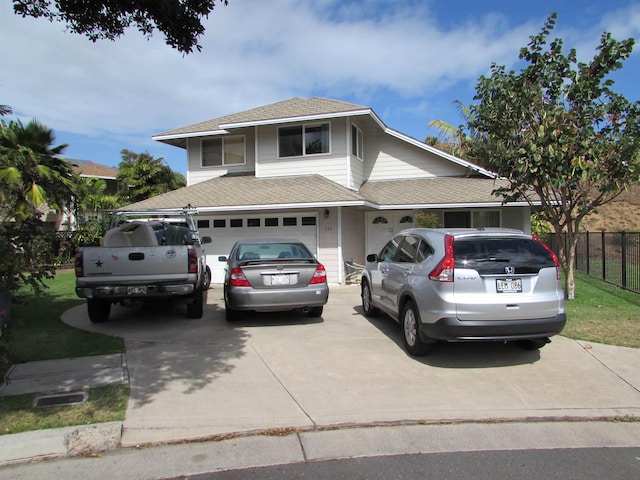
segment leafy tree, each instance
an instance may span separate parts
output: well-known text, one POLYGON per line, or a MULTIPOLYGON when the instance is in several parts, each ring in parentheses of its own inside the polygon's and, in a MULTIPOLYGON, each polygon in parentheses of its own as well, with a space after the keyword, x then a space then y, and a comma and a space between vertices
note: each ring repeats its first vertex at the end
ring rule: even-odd
POLYGON ((8 115, 12 113, 12 110, 10 106, 6 105, 0 105, 0 116, 3 116, 8 115))
POLYGON ((186 186, 184 175, 172 171, 163 158, 155 158, 147 152, 139 154, 123 149, 121 153, 122 161, 119 165, 119 172, 117 178, 120 198, 123 203, 133 203, 186 186))
POLYGON ((528 46, 520 50, 520 59, 529 64, 518 73, 506 70, 504 66, 492 65, 490 75, 479 79, 468 125, 471 136, 472 159, 481 159, 488 168, 509 179, 510 186, 494 191, 508 201, 516 199, 541 200, 544 216, 552 225, 556 233, 565 233, 567 237, 566 247, 561 241, 560 258, 565 275, 566 298, 575 299, 574 266, 575 248, 581 223, 585 216, 614 199, 629 185, 640 180, 640 102, 631 102, 612 90, 613 82, 609 74, 622 67, 622 61, 628 58, 634 45, 632 38, 617 42, 609 33, 603 33, 594 58, 588 63, 578 62, 575 49, 564 55, 560 38, 547 43, 547 37, 555 25, 556 13, 549 17, 540 33, 531 37, 528 46))
POLYGON ((70 164, 60 157, 68 145, 51 146, 56 141, 52 131, 33 119, 25 126, 18 120, 7 123, 0 121, 0 200, 3 204, 3 221, 15 217, 25 218, 37 215, 38 210, 45 206, 60 211, 71 203, 76 177, 70 164))
POLYGON ((80 177, 78 183, 76 190, 76 196, 74 204, 75 209, 76 227, 73 236, 70 236, 74 241, 67 249, 71 251, 75 251, 78 245, 96 244, 108 226, 108 218, 103 215, 103 211, 115 209, 122 205, 122 199, 116 194, 105 194, 107 187, 107 183, 104 179, 92 177, 80 177))
POLYGON ((0 290, 5 290, 11 292, 13 298, 18 298, 17 292, 23 287, 28 287, 36 294, 43 293, 47 287, 46 280, 54 277, 55 273, 53 266, 54 254, 52 246, 54 242, 53 232, 47 232, 42 228, 43 223, 38 217, 29 217, 27 218, 18 218, 14 221, 0 223, 0 290))
MULTIPOLYGON (((212 12, 216 4, 216 0, 151 0, 133 1, 111 0, 13 0, 15 14, 25 17, 44 18, 65 23, 71 32, 84 35, 94 42, 100 39, 114 40, 123 35, 127 27, 134 26, 149 39, 156 29, 163 33, 167 44, 185 54, 191 53, 195 47, 199 52, 202 48, 198 43, 198 38, 206 31, 201 20, 212 12)), ((229 0, 218 0, 226 6, 229 0)))
POLYGON ((6 289, 14 294, 23 286, 29 286, 38 294, 46 288, 45 280, 53 276, 52 263, 53 257, 51 236, 45 232, 40 218, 43 207, 60 209, 70 204, 73 192, 75 176, 69 163, 59 157, 67 145, 51 147, 55 140, 52 131, 36 121, 31 121, 25 127, 20 121, 2 122, 0 124, 0 199, 2 203, 0 222, 0 289, 6 289))

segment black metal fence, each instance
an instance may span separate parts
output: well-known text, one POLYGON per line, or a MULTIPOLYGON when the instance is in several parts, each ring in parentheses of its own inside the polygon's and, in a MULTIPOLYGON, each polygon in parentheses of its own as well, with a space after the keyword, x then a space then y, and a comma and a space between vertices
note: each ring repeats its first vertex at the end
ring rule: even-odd
MULTIPOLYGON (((578 240, 576 248, 575 267, 577 271, 593 276, 631 291, 640 293, 640 232, 586 232, 578 234, 578 240)), ((548 245, 557 253, 559 249, 560 241, 566 244, 566 234, 549 234, 548 245)))

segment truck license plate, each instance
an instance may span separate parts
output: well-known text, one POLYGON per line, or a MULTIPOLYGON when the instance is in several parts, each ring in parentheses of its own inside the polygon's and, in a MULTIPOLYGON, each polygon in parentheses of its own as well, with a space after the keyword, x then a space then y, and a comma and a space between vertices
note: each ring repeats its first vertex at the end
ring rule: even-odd
POLYGON ((146 295, 147 293, 147 287, 145 286, 129 286, 131 287, 127 287, 127 294, 130 295, 146 295))
POLYGON ((276 275, 272 275, 271 282, 272 285, 289 285, 290 283, 290 278, 288 274, 274 274, 276 275))
POLYGON ((497 293, 518 293, 522 292, 522 279, 518 278, 510 278, 506 279, 496 279, 497 293))

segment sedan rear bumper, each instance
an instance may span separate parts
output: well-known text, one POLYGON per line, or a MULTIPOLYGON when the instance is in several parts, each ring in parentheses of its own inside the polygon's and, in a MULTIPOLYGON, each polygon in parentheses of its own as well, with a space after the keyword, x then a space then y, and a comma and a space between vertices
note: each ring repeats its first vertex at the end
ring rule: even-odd
POLYGON ((265 289, 257 289, 245 287, 229 287, 225 293, 225 298, 229 307, 235 310, 280 311, 299 308, 324 306, 327 303, 329 292, 328 284, 324 283, 301 288, 265 289))
POLYGON ((566 321, 566 313, 561 313, 554 317, 513 320, 487 321, 461 321, 456 318, 442 318, 432 324, 421 324, 420 332, 423 340, 432 339, 451 341, 505 341, 549 337, 560 333, 564 328, 566 321))

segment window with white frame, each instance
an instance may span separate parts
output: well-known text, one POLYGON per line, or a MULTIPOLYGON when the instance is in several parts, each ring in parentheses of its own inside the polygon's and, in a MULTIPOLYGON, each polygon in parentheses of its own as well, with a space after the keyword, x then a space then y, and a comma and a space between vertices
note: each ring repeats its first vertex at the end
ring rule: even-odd
POLYGON ((352 124, 351 129, 352 138, 351 139, 351 143, 352 155, 362 161, 364 157, 363 152, 363 135, 361 130, 357 126, 352 124))
POLYGON ((245 136, 232 136, 228 137, 223 137, 201 140, 202 152, 202 167, 212 166, 239 165, 246 163, 245 156, 245 136))
POLYGON ((278 130, 278 155, 280 158, 284 157, 303 156, 330 153, 330 127, 329 123, 323 123, 321 124, 314 124, 280 127, 278 130))

